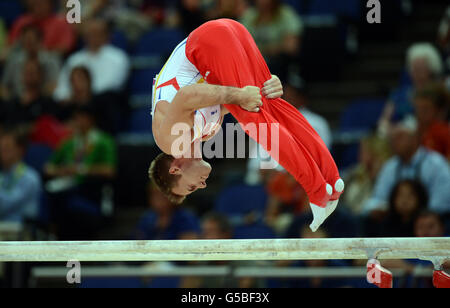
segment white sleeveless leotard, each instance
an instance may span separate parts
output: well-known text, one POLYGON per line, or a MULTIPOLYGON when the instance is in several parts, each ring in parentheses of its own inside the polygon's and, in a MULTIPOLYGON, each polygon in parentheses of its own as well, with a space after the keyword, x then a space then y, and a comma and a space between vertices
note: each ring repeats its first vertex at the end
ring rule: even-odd
MULTIPOLYGON (((206 82, 197 69, 188 59, 185 54, 187 39, 186 39, 178 45, 160 72, 155 78, 153 82, 152 115, 153 119, 158 102, 163 101, 172 102, 180 88, 190 85, 206 82)), ((218 131, 221 124, 221 106, 217 105, 211 107, 203 108, 196 111, 194 119, 193 136, 193 141, 200 140, 205 137, 209 136, 218 131)))

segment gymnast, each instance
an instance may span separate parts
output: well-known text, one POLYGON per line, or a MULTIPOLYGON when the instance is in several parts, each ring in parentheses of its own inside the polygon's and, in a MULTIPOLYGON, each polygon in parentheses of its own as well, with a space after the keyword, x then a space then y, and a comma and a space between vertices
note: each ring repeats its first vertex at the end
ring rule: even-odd
POLYGON ((206 188, 206 181, 211 171, 211 166, 201 158, 201 141, 206 141, 217 133, 221 126, 225 114, 231 113, 250 137, 261 144, 267 152, 297 180, 307 193, 314 218, 310 228, 315 232, 336 208, 340 197, 344 189, 344 183, 340 177, 337 166, 325 144, 300 112, 287 102, 281 99, 283 92, 281 83, 278 77, 271 75, 268 67, 250 34, 244 26, 234 20, 220 19, 205 23, 190 34, 188 38, 179 44, 153 82, 152 114, 153 120, 152 125, 155 140, 162 152, 152 163, 149 170, 149 176, 156 185, 174 203, 181 204, 186 196, 200 189, 206 188), (259 124, 277 124, 280 132, 273 138, 270 130, 265 134, 263 143, 259 124), (257 130, 246 130, 248 124, 256 124, 257 130), (180 136, 186 141, 189 146, 179 145, 180 136), (185 129, 180 129, 179 123, 184 124, 185 129))

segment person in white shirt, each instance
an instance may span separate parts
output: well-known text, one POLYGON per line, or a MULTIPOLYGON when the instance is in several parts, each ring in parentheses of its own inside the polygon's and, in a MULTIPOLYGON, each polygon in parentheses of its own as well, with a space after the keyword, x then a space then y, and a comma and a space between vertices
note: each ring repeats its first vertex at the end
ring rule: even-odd
POLYGON ((92 85, 94 94, 100 94, 111 91, 121 91, 125 84, 129 74, 130 66, 129 59, 126 53, 120 49, 108 44, 109 36, 108 25, 106 21, 99 19, 87 21, 84 30, 84 37, 86 44, 85 48, 69 57, 60 75, 57 87, 54 93, 54 99, 58 101, 65 101, 71 97, 70 76, 73 68, 83 66, 89 70, 92 77, 92 85))

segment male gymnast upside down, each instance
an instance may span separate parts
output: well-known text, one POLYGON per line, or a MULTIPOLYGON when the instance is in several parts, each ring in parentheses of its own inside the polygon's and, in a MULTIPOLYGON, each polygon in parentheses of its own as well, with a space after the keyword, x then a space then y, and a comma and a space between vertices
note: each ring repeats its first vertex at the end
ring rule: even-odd
POLYGON ((202 159, 190 158, 194 152, 199 151, 198 144, 214 135, 220 129, 224 114, 231 113, 241 125, 248 135, 257 142, 261 141, 259 131, 249 131, 244 128, 249 124, 279 124, 279 140, 272 140, 270 130, 266 133, 267 140, 261 143, 265 150, 301 184, 309 197, 314 219, 310 227, 315 232, 331 213, 335 210, 344 186, 335 163, 329 151, 319 136, 299 111, 281 98, 283 94, 281 83, 277 77, 272 75, 252 37, 245 27, 236 21, 223 19, 208 22, 193 31, 188 38, 178 45, 154 82, 152 109, 154 138, 163 153, 152 162, 149 172, 150 177, 162 191, 175 203, 181 203, 186 196, 199 189, 206 188, 206 181, 211 171, 211 166, 202 159), (180 150, 190 155, 180 155, 179 148, 172 146, 181 136, 172 134, 172 128, 178 123, 185 123, 189 129, 183 133, 191 148, 180 150), (278 151, 275 156, 267 145, 272 145, 278 144, 278 151))

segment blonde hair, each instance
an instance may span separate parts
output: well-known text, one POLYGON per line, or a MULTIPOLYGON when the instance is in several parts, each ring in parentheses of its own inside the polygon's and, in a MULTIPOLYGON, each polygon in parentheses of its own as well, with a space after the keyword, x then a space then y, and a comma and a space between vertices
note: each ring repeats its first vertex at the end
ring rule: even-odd
POLYGON ((164 153, 158 155, 155 159, 151 164, 148 173, 150 179, 155 186, 168 198, 171 203, 178 205, 184 202, 187 197, 174 194, 172 190, 178 181, 180 177, 179 175, 173 175, 169 173, 170 166, 174 159, 175 158, 171 156, 164 153))
POLYGON ((407 54, 407 65, 409 72, 411 69, 412 63, 417 59, 421 58, 425 58, 429 66, 430 71, 436 76, 442 75, 444 69, 442 60, 440 55, 438 51, 432 44, 428 43, 416 43, 409 48, 407 54))

